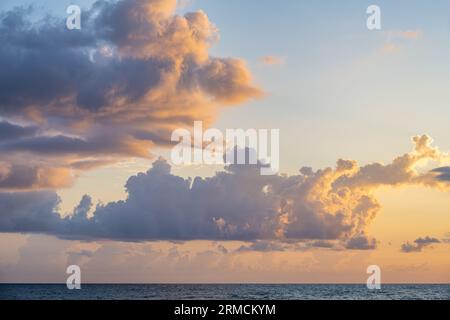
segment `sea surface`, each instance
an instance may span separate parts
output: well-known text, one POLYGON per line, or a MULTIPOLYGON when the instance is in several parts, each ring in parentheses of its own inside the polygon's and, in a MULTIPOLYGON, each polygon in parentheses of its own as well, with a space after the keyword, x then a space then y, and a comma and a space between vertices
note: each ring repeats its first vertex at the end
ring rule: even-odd
POLYGON ((83 284, 80 290, 68 290, 65 284, 0 284, 0 300, 8 299, 35 300, 71 300, 75 299, 88 300, 111 300, 120 299, 159 300, 163 299, 178 300, 210 299, 217 300, 266 300, 270 299, 279 300, 320 300, 324 299, 341 300, 361 300, 386 299, 390 300, 411 299, 441 299, 450 300, 450 284, 418 285, 391 284, 382 286, 381 290, 370 290, 364 285, 351 284, 347 285, 342 284, 296 285, 225 284, 83 284))

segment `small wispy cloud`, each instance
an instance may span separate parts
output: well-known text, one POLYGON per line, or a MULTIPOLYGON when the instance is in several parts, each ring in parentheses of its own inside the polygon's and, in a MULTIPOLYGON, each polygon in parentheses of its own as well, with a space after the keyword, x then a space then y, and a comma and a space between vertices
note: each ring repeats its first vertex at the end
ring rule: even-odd
POLYGON ((404 31, 389 31, 388 34, 388 38, 391 39, 401 39, 414 40, 422 38, 424 33, 423 32, 422 30, 406 30, 404 31))
POLYGON ((286 60, 284 57, 269 55, 268 55, 260 58, 260 62, 264 64, 265 65, 281 65, 285 64, 286 60))
MULTIPOLYGON (((444 167, 442 167, 434 169, 430 172, 432 172, 436 174, 436 179, 444 181, 450 181, 450 167, 448 166, 444 167)), ((450 239, 450 232, 448 235, 450 239)))
POLYGON ((436 238, 435 238, 427 236, 424 238, 418 238, 412 243, 407 242, 402 245, 401 247, 401 251, 405 253, 417 252, 421 252, 424 248, 437 243, 441 243, 441 241, 436 238))
POLYGON ((393 53, 401 51, 403 49, 407 42, 415 41, 419 40, 424 37, 424 32, 419 29, 417 30, 394 30, 386 32, 386 39, 384 44, 382 48, 382 53, 393 53))

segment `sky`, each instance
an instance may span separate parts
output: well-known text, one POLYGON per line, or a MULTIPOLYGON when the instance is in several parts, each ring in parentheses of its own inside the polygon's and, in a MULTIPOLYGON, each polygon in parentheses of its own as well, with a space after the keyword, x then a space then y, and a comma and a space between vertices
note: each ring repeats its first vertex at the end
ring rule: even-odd
POLYGON ((80 264, 84 282, 231 282, 332 283, 366 282, 368 265, 380 265, 384 282, 450 283, 450 168, 448 122, 450 116, 448 83, 450 44, 450 2, 437 0, 430 5, 420 1, 247 1, 193 0, 91 1, 33 1, 34 7, 28 7, 29 1, 4 1, 0 3, 0 127, 0 282, 65 282, 67 265, 80 264), (170 132, 177 128, 191 128, 196 120, 223 131, 229 128, 280 129, 280 176, 262 177, 253 166, 222 167, 203 165, 178 166, 170 163, 170 132), (66 8, 70 3, 82 6, 82 29, 69 31, 65 28, 66 8), (368 30, 366 8, 373 3, 381 7, 381 30, 368 30))

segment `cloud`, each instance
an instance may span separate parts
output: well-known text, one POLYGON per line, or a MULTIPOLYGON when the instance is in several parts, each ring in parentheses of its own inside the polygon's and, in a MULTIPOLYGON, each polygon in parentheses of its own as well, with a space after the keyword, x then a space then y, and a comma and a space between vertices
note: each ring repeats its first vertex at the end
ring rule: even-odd
POLYGON ((450 167, 441 167, 432 170, 433 173, 436 173, 436 179, 443 181, 450 181, 450 167))
POLYGON ((394 31, 388 32, 388 37, 391 39, 400 39, 415 40, 423 37, 423 31, 421 30, 406 30, 402 31, 394 31))
MULTIPOLYGON (((320 240, 300 239, 280 239, 276 240, 256 240, 241 246, 233 252, 239 253, 248 252, 300 252, 309 250, 313 248, 318 248, 334 250, 339 251, 343 249, 366 250, 366 248, 347 248, 344 242, 340 243, 337 241, 320 240)), ((374 247, 369 249, 375 249, 374 247)))
POLYGON ((424 32, 421 30, 397 30, 393 31, 389 31, 385 34, 386 39, 382 49, 383 53, 393 53, 401 51, 405 46, 408 42, 420 40, 424 36, 424 32))
POLYGON ((36 133, 37 129, 36 127, 26 126, 21 126, 17 125, 4 121, 0 121, 0 142, 5 141, 18 139, 34 135, 36 133))
POLYGON ((199 71, 199 76, 198 81, 207 93, 208 93, 217 101, 227 104, 233 104, 242 102, 248 99, 248 97, 260 97, 262 94, 260 90, 247 85, 251 80, 251 77, 245 66, 244 61, 233 59, 215 59, 202 67, 199 71))
POLYGON ((346 246, 347 249, 360 250, 371 250, 376 248, 377 244, 376 239, 370 239, 366 236, 364 235, 360 235, 350 239, 347 243, 346 246))
POLYGON ((315 240, 317 241, 313 241, 308 244, 309 245, 312 247, 319 248, 324 248, 331 249, 335 247, 335 244, 333 242, 329 241, 319 240, 315 240))
POLYGON ((442 241, 446 243, 450 243, 450 232, 449 232, 445 234, 445 237, 442 241))
POLYGON ((1 144, 0 149, 3 152, 27 152, 40 155, 72 155, 87 156, 95 154, 100 155, 104 154, 109 155, 130 155, 139 156, 144 158, 149 157, 148 151, 143 148, 141 149, 139 145, 135 145, 125 139, 121 141, 114 136, 110 137, 103 136, 101 137, 93 137, 93 140, 87 139, 87 140, 74 137, 69 137, 61 135, 55 136, 42 136, 22 139, 7 143, 1 144))
POLYGON ((48 191, 43 191, 39 192, 27 192, 5 193, 0 193, 0 203, 2 204, 0 212, 0 232, 22 232, 39 233, 45 231, 58 229, 61 219, 56 210, 60 201, 58 197, 54 192, 48 191))
POLYGON ((0 189, 18 190, 37 189, 53 189, 66 186, 67 187, 73 184, 74 177, 72 173, 68 168, 60 167, 37 167, 0 163, 0 189))
POLYGON ((237 249, 237 252, 245 252, 249 251, 253 252, 255 251, 262 252, 286 251, 288 248, 285 244, 277 242, 265 241, 257 241, 248 245, 244 245, 237 249))
POLYGON ((338 160, 335 168, 326 168, 315 171, 310 168, 302 168, 297 176, 260 176, 259 165, 231 165, 212 177, 187 179, 171 174, 171 166, 163 158, 155 161, 152 168, 146 172, 130 177, 126 185, 128 196, 126 200, 97 205, 94 209, 90 196, 85 196, 71 215, 63 218, 57 212, 58 197, 54 193, 0 194, 11 204, 0 209, 0 232, 34 232, 52 234, 63 238, 80 239, 110 239, 132 241, 162 240, 179 241, 202 240, 226 241, 233 240, 253 242, 249 248, 256 250, 281 249, 287 244, 306 242, 306 246, 312 246, 317 240, 333 248, 344 248, 358 250, 375 249, 376 240, 367 235, 367 229, 382 207, 372 192, 383 186, 398 186, 419 185, 445 189, 449 184, 436 178, 433 172, 418 172, 416 166, 427 160, 435 160, 441 158, 441 152, 431 145, 431 138, 425 135, 414 137, 414 151, 398 157, 388 164, 371 164, 360 166, 354 161, 338 160), (31 206, 37 198, 41 201, 31 206))
POLYGON ((415 244, 416 243, 420 245, 426 245, 434 243, 440 243, 440 241, 438 239, 427 236, 428 237, 423 238, 419 238, 415 240, 415 244))
POLYGON ((401 49, 402 48, 398 45, 391 43, 386 43, 383 45, 382 52, 387 54, 399 52, 401 49))
POLYGON ((421 252, 424 248, 429 246, 433 244, 440 243, 441 241, 435 238, 434 238, 427 236, 424 238, 417 238, 414 242, 413 244, 412 244, 408 242, 404 243, 401 247, 401 251, 406 253, 417 252, 421 252))
POLYGON ((285 63, 285 59, 284 57, 274 56, 268 55, 270 56, 265 56, 260 58, 260 60, 263 64, 268 65, 281 65, 285 63))
MULTIPOLYGON (((39 167, 63 167, 72 171, 74 176, 81 170, 133 157, 151 158, 150 150, 156 145, 166 146, 172 129, 192 124, 194 120, 213 121, 220 107, 242 103, 261 96, 262 91, 253 84, 251 74, 242 60, 235 58, 221 58, 210 56, 209 51, 218 39, 218 30, 203 11, 176 15, 176 0, 122 0, 112 2, 96 1, 90 9, 83 10, 82 30, 67 30, 63 18, 49 16, 39 19, 32 7, 20 7, 0 13, 0 106, 0 160, 10 165, 18 163, 27 170, 39 167)), ((41 188, 40 184, 30 184, 28 188, 41 188)))
POLYGON ((72 250, 66 251, 67 257, 67 265, 79 265, 83 262, 81 261, 88 259, 93 258, 95 251, 94 251, 83 249, 79 250, 72 250))

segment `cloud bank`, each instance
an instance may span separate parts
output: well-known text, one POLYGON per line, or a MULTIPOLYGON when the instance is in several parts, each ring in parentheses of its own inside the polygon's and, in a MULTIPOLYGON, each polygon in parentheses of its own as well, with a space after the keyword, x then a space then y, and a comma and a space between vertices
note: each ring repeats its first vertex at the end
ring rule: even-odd
POLYGON ((97 205, 95 209, 89 196, 84 197, 71 216, 61 217, 58 213, 58 198, 54 192, 0 193, 0 202, 5 204, 0 210, 0 232, 35 232, 55 235, 62 238, 81 239, 110 239, 132 241, 163 240, 185 241, 194 240, 235 240, 256 242, 253 247, 261 251, 270 249, 283 250, 281 243, 293 243, 311 241, 311 246, 324 247, 336 247, 365 250, 376 248, 377 241, 367 234, 367 228, 382 207, 372 192, 383 186, 397 186, 420 185, 444 189, 449 185, 436 177, 435 172, 419 172, 416 167, 425 160, 438 160, 443 154, 431 144, 431 139, 425 135, 413 138, 415 147, 412 151, 396 158, 389 164, 374 163, 360 166, 354 161, 339 159, 335 168, 326 168, 315 171, 310 168, 302 168, 297 176, 260 176, 258 165, 232 165, 212 177, 206 178, 185 179, 171 174, 169 164, 163 159, 156 160, 151 169, 130 178, 126 185, 128 196, 126 200, 97 205))

